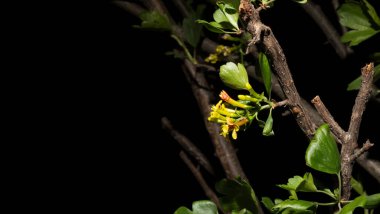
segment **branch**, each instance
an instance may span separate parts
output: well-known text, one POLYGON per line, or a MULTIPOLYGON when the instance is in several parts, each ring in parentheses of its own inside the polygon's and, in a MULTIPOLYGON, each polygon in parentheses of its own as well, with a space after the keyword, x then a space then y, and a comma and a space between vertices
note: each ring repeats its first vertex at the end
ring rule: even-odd
POLYGON ((360 157, 360 156, 366 152, 373 146, 374 146, 373 142, 372 144, 368 139, 359 150, 358 148, 351 157, 350 159, 353 161, 360 157))
POLYGON ((215 174, 212 166, 207 158, 190 140, 179 132, 173 128, 171 123, 166 117, 162 117, 164 118, 161 118, 161 122, 164 129, 169 132, 174 139, 182 146, 182 148, 195 158, 199 163, 201 165, 211 174, 213 175, 215 174))
POLYGON ((190 170, 194 176, 197 181, 200 185, 204 191, 207 197, 209 197, 217 206, 221 211, 223 211, 218 198, 214 191, 209 187, 203 176, 199 170, 199 169, 196 168, 188 157, 185 153, 186 152, 181 151, 179 155, 180 155, 181 158, 190 170))
POLYGON ((129 13, 137 17, 138 17, 140 13, 145 11, 145 9, 138 5, 134 3, 129 2, 125 1, 117 0, 116 1, 112 1, 112 3, 124 10, 125 10, 129 13))
POLYGON ((260 43, 265 52, 271 60, 273 68, 277 75, 278 79, 288 101, 288 105, 293 114, 294 115, 299 126, 309 139, 311 139, 317 126, 312 121, 302 102, 293 80, 292 76, 288 67, 285 56, 277 40, 274 36, 270 28, 266 26, 261 22, 258 11, 254 7, 249 0, 241 0, 239 8, 240 15, 247 27, 247 31, 252 34, 253 38, 249 44, 249 46, 258 42, 260 43))
POLYGON ((309 0, 304 4, 300 4, 305 11, 312 17, 315 22, 320 28, 327 38, 332 47, 334 48, 337 54, 341 59, 345 59, 349 54, 353 52, 352 49, 343 44, 340 40, 340 36, 331 23, 325 15, 321 9, 320 6, 314 3, 310 0, 309 0))
POLYGON ((367 158, 366 155, 367 153, 362 154, 364 155, 359 156, 356 160, 362 167, 378 181, 379 184, 380 182, 380 162, 376 160, 372 160, 367 158))
POLYGON ((193 91, 194 96, 196 99, 200 110, 203 116, 205 125, 215 149, 217 155, 226 174, 227 178, 232 179, 239 177, 243 178, 247 180, 246 176, 242 169, 233 146, 231 142, 227 139, 220 135, 220 128, 218 124, 214 123, 210 123, 207 119, 209 115, 210 111, 212 96, 210 92, 198 86, 201 85, 208 85, 203 72, 197 72, 195 66, 188 60, 184 60, 184 72, 187 79, 193 91))
POLYGON ((319 113, 322 117, 325 122, 328 123, 333 134, 336 136, 339 143, 342 144, 343 140, 344 142, 345 132, 334 119, 333 117, 326 107, 322 101, 319 96, 315 96, 317 97, 313 98, 312 102, 319 113))
POLYGON ((352 176, 353 162, 351 158, 355 150, 358 146, 357 141, 361 122, 363 113, 365 109, 367 103, 371 94, 373 77, 374 73, 374 63, 366 64, 361 70, 362 74, 362 83, 355 101, 351 116, 351 119, 348 131, 345 136, 345 141, 342 145, 341 152, 341 163, 342 185, 342 200, 349 200, 351 189, 350 180, 352 176))

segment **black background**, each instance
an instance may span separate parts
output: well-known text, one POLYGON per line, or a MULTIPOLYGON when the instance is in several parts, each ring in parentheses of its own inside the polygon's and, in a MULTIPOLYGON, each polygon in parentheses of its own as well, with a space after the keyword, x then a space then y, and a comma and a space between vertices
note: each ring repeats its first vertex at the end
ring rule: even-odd
MULTIPOLYGON (((221 179, 223 175, 210 143, 196 103, 189 86, 181 70, 180 61, 164 54, 177 45, 167 34, 142 30, 131 27, 140 23, 138 18, 107 2, 93 3, 85 8, 85 16, 76 23, 78 28, 72 36, 79 46, 73 54, 80 63, 78 79, 80 89, 76 94, 77 104, 76 113, 81 115, 79 121, 73 126, 84 131, 83 140, 88 146, 77 154, 85 154, 77 169, 78 177, 73 179, 75 184, 81 186, 78 194, 73 193, 73 198, 92 198, 81 203, 94 209, 130 211, 139 210, 145 213, 172 213, 181 205, 189 207, 194 200, 206 199, 202 190, 178 155, 181 148, 161 127, 160 120, 163 116, 168 117, 176 128, 202 148, 216 166, 218 172, 215 177, 206 175, 210 185, 221 179)), ((262 14, 263 22, 271 27, 284 51, 298 90, 305 99, 310 100, 315 96, 319 95, 343 129, 347 129, 356 91, 346 92, 346 85, 359 75, 361 67, 368 62, 366 58, 380 44, 373 39, 363 43, 362 47, 353 48, 357 54, 343 61, 338 58, 324 36, 310 17, 297 5, 290 1, 278 1, 275 7, 262 14)), ((274 112, 274 129, 276 136, 269 138, 260 137, 260 130, 254 126, 239 135, 239 140, 234 142, 243 167, 259 197, 265 196, 286 198, 287 193, 274 185, 286 183, 288 178, 312 170, 304 165, 304 152, 308 144, 306 138, 298 128, 292 116, 281 116, 282 111, 274 112)), ((362 142, 367 138, 376 143, 380 142, 379 129, 376 123, 379 117, 379 104, 370 100, 363 118, 360 137, 362 142)), ((379 192, 379 185, 364 172, 365 184, 369 193, 379 192)), ((375 157, 379 155, 379 146, 375 146, 371 155, 375 157)), ((326 13, 331 17, 335 16, 327 6, 326 13)), ((313 171, 316 176, 323 176, 313 171)))

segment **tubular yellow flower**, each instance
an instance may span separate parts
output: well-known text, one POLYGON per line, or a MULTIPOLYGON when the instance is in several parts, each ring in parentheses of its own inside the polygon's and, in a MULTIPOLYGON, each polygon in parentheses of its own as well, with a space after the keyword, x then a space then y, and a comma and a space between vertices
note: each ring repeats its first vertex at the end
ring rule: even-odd
POLYGON ((222 100, 234 106, 239 107, 244 109, 248 109, 252 108, 252 107, 238 102, 230 97, 223 89, 219 95, 222 100))

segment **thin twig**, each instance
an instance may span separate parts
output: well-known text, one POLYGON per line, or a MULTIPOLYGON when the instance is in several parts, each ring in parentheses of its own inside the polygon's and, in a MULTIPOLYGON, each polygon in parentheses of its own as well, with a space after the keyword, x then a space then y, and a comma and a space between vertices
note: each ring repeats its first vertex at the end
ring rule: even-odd
POLYGON ((376 179, 379 184, 380 182, 380 162, 376 160, 368 159, 366 153, 364 153, 364 154, 360 156, 356 159, 357 163, 358 163, 371 175, 376 179))
POLYGON ((209 173, 213 175, 215 174, 212 166, 207 158, 201 151, 201 150, 196 147, 194 143, 193 143, 185 136, 179 132, 175 129, 173 127, 170 121, 165 117, 161 118, 161 123, 164 129, 169 132, 172 137, 180 144, 185 151, 186 151, 198 161, 200 165, 202 165, 209 173))
POLYGON ((341 128, 339 124, 335 121, 333 117, 322 101, 319 96, 316 96, 316 97, 312 99, 312 102, 319 113, 322 117, 325 122, 328 123, 333 134, 338 138, 338 141, 341 145, 344 140, 345 135, 345 131, 341 128))
POLYGON ((137 4, 125 1, 115 0, 117 1, 112 1, 112 3, 124 10, 133 15, 137 17, 143 12, 145 11, 145 9, 137 4))
POLYGON ((200 185, 204 191, 207 197, 209 197, 217 206, 220 210, 221 211, 223 212, 223 210, 221 206, 218 198, 214 191, 208 185, 200 171, 194 165, 185 153, 186 152, 181 151, 179 155, 180 155, 181 158, 190 170, 194 176, 197 181, 200 185))
POLYGON ((356 150, 354 153, 351 157, 351 161, 355 161, 356 159, 367 151, 373 146, 375 145, 372 143, 368 140, 367 140, 360 149, 356 150))

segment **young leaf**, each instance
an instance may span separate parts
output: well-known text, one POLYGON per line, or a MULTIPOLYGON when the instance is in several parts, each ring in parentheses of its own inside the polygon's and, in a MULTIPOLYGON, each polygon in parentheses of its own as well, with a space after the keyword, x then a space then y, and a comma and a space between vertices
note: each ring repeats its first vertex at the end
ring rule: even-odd
POLYGON ((179 207, 174 213, 175 214, 193 214, 193 212, 187 208, 182 206, 183 207, 179 207))
POLYGON ((362 8, 359 2, 354 2, 350 1, 352 2, 347 2, 341 5, 341 6, 337 11, 338 15, 340 19, 339 20, 341 24, 349 28, 356 30, 363 30, 368 29, 371 25, 371 24, 368 18, 362 9, 362 8))
MULTIPOLYGON (((228 21, 233 27, 234 32, 235 31, 239 31, 238 21, 239 15, 238 9, 240 1, 238 0, 226 0, 217 2, 219 8, 223 13, 228 21)), ((216 19, 214 20, 218 22, 216 19)))
POLYGON ((272 88, 271 79, 271 69, 267 58, 265 54, 261 52, 259 54, 259 62, 260 68, 264 83, 266 91, 268 95, 268 96, 270 100, 271 94, 271 86, 272 88))
POLYGON ((343 209, 337 214, 353 214, 353 211, 358 207, 363 207, 366 203, 366 196, 364 195, 357 197, 351 202, 343 207, 343 209))
POLYGON ((193 212, 193 214, 218 214, 218 211, 216 206, 212 201, 206 200, 200 200, 202 201, 197 201, 193 202, 192 206, 193 212))
POLYGON ((274 205, 274 202, 268 197, 262 197, 262 200, 261 201, 268 210, 270 211, 274 205))
POLYGON ((366 205, 365 203, 364 208, 368 209, 372 209, 376 208, 380 206, 380 193, 376 193, 378 194, 374 194, 372 195, 366 196, 366 205))
POLYGON ((317 190, 317 189, 314 183, 313 178, 311 173, 305 173, 304 177, 298 176, 294 176, 293 178, 289 178, 288 181, 289 182, 285 185, 277 185, 280 187, 284 189, 296 191, 305 192, 316 192, 317 190))
POLYGON ((315 213, 316 208, 316 204, 312 202, 308 201, 300 200, 287 200, 275 205, 272 209, 272 213, 288 213, 311 214, 315 213))
POLYGON ((357 45, 362 42, 366 40, 380 32, 380 30, 376 30, 372 28, 367 28, 363 30, 352 30, 347 32, 341 37, 341 41, 344 43, 349 43, 349 46, 353 46, 357 45))
POLYGON ((223 26, 219 23, 214 21, 210 22, 209 22, 202 20, 196 20, 196 22, 205 26, 206 28, 212 32, 217 33, 230 33, 232 32, 228 32, 224 30, 223 31, 223 26))
POLYGON ((317 130, 307 149, 305 156, 306 164, 307 165, 312 168, 319 171, 331 174, 338 174, 340 171, 340 156, 337 145, 334 138, 330 132, 328 124, 322 124, 317 130))
POLYGON ((215 187, 218 192, 225 195, 219 199, 224 211, 229 212, 233 210, 241 210, 245 208, 254 214, 258 214, 258 206, 259 202, 257 199, 253 189, 248 183, 240 178, 233 180, 224 179, 218 182, 215 187))
POLYGON ((374 22, 375 23, 379 26, 380 26, 380 19, 372 5, 366 0, 363 0, 363 2, 364 2, 367 9, 367 11, 370 16, 374 22))
POLYGON ((139 14, 139 17, 142 21, 141 26, 134 26, 136 27, 145 29, 160 30, 170 30, 171 28, 171 26, 169 20, 166 15, 163 15, 156 11, 146 11, 139 14))
POLYGON ((219 75, 224 84, 231 88, 238 90, 245 90, 248 82, 248 75, 243 65, 239 63, 236 65, 235 63, 231 62, 227 62, 226 64, 221 66, 219 75))
POLYGON ((273 126, 272 109, 270 109, 268 117, 265 123, 265 126, 264 126, 262 134, 265 136, 272 136, 274 135, 273 126))
POLYGON ((361 195, 365 194, 365 192, 361 183, 352 177, 351 178, 350 183, 352 187, 357 193, 361 195))

